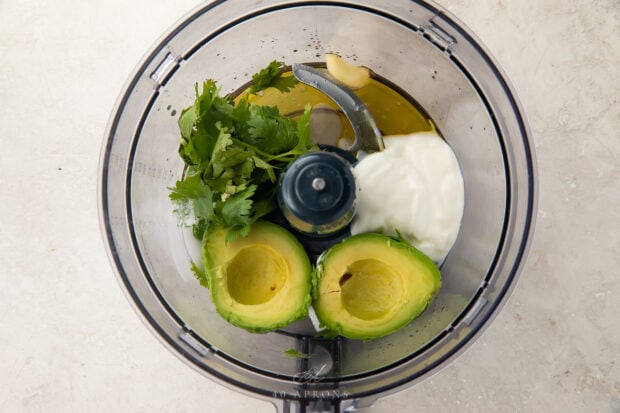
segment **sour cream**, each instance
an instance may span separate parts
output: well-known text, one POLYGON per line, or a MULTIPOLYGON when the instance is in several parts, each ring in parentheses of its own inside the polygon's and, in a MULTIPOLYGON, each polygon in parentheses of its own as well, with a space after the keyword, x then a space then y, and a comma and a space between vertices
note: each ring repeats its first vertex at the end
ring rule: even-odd
POLYGON ((352 234, 371 232, 381 232, 387 235, 395 235, 397 230, 413 245, 438 264, 443 261, 457 238, 463 213, 464 197, 464 188, 462 175, 455 155, 447 143, 435 133, 423 132, 409 135, 384 137, 385 150, 367 155, 358 162, 353 170, 358 186, 358 210, 351 227, 352 234))

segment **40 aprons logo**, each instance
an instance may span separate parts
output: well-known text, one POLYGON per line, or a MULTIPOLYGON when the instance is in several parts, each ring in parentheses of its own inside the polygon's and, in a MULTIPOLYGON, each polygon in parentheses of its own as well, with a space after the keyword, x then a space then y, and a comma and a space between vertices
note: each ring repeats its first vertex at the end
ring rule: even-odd
POLYGON ((299 384, 298 388, 291 392, 277 391, 273 393, 273 398, 288 399, 326 399, 330 400, 337 399, 343 399, 348 397, 349 393, 344 390, 335 388, 331 389, 327 388, 308 388, 310 384, 318 384, 323 380, 324 376, 328 369, 327 365, 323 365, 317 369, 312 368, 308 370, 297 373, 294 377, 294 382, 299 384))

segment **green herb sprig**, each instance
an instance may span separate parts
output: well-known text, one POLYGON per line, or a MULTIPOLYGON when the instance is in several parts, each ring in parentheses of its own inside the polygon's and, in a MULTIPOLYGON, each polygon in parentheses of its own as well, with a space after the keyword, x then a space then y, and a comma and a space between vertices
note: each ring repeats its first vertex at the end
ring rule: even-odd
POLYGON ((211 79, 204 81, 201 92, 197 84, 195 88, 196 98, 194 104, 182 110, 178 122, 181 138, 178 153, 188 167, 182 180, 176 182, 169 195, 182 225, 192 225, 194 236, 199 239, 215 225, 230 228, 227 237, 228 243, 239 236, 247 236, 250 226, 255 220, 268 214, 276 208, 275 199, 277 182, 280 174, 290 163, 313 147, 309 128, 310 106, 306 107, 304 113, 297 119, 282 115, 276 106, 262 106, 250 102, 250 96, 272 86, 283 92, 288 92, 297 82, 293 76, 281 76, 286 66, 281 62, 273 61, 264 69, 254 75, 248 92, 235 102, 230 95, 221 96, 217 82, 211 79))

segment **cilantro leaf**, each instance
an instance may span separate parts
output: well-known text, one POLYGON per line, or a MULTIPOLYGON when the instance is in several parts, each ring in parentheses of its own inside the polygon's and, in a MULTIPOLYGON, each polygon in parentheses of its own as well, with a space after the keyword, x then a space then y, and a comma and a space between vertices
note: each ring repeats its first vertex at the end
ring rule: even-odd
POLYGON ((201 178, 198 174, 191 174, 193 175, 188 175, 181 181, 177 181, 174 188, 168 188, 172 191, 169 195, 171 200, 176 201, 190 199, 194 199, 203 196, 210 189, 204 185, 201 178))
POLYGON ((202 239, 207 229, 208 225, 207 221, 203 218, 199 218, 197 222, 196 223, 192 225, 192 235, 197 239, 202 239))
POLYGON ((257 156, 253 156, 252 159, 254 163, 255 167, 261 169, 265 171, 266 176, 271 183, 276 182, 276 178, 273 166, 261 158, 257 156))
POLYGON ((297 120, 297 134, 298 140, 293 150, 298 151, 300 154, 306 151, 313 146, 311 138, 310 127, 310 119, 311 107, 309 104, 305 106, 303 115, 297 120))
POLYGON ((250 216, 252 204, 252 197, 256 190, 256 185, 250 185, 249 187, 227 198, 226 202, 222 202, 217 205, 217 211, 225 225, 233 227, 236 226, 244 226, 250 224, 250 216))
POLYGON ((186 108, 181 112, 178 123, 182 138, 186 141, 189 141, 191 138, 191 134, 194 128, 197 118, 197 112, 194 106, 186 108))
POLYGON ((294 357, 307 359, 311 357, 311 355, 306 353, 303 353, 293 348, 283 350, 283 354, 288 357, 294 357))
POLYGON ((267 67, 261 70, 252 77, 252 85, 248 92, 252 94, 255 94, 270 87, 274 87, 282 92, 287 92, 295 86, 298 82, 294 76, 282 76, 282 73, 285 68, 284 63, 277 61, 272 61, 267 67))
POLYGON ((181 181, 177 181, 174 188, 168 188, 171 190, 169 197, 175 205, 175 211, 179 218, 182 225, 192 225, 199 224, 201 219, 207 222, 213 218, 214 214, 213 195, 211 189, 205 185, 199 174, 188 175, 181 181))
MULTIPOLYGON (((274 210, 276 206, 275 197, 275 193, 270 195, 266 195, 262 197, 255 197, 252 208, 253 212, 252 219, 255 220, 264 216, 270 213, 274 210)), ((275 192, 274 190, 270 192, 275 192)))
POLYGON ((280 115, 277 107, 261 106, 252 105, 250 110, 251 116, 247 122, 249 129, 248 143, 252 144, 262 151, 271 154, 275 154, 288 151, 296 145, 298 140, 296 133, 296 123, 293 119, 286 117, 280 115))

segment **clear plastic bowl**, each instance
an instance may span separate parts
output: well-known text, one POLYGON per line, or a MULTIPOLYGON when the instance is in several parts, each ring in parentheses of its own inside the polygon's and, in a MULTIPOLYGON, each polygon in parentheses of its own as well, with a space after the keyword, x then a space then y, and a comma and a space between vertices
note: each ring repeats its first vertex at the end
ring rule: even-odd
POLYGON ((337 411, 354 408, 425 378, 466 349, 497 314, 508 297, 523 266, 533 231, 537 195, 536 172, 532 143, 525 116, 512 89, 498 65, 471 32, 438 5, 423 1, 288 1, 266 0, 253 2, 219 1, 198 8, 169 32, 146 55, 127 84, 110 119, 101 156, 99 194, 101 226, 120 284, 148 327, 179 358, 207 376, 255 396, 270 399, 284 409, 337 411), (458 239, 442 267, 443 286, 437 298, 423 315, 397 333, 368 342, 315 338, 307 320, 281 331, 265 334, 252 334, 228 324, 215 313, 207 290, 199 286, 188 265, 194 246, 173 215, 168 190, 182 175, 184 166, 177 154, 179 139, 177 120, 179 111, 193 102, 195 82, 214 77, 225 92, 237 89, 274 58, 290 64, 321 61, 326 52, 335 52, 366 66, 406 91, 426 110, 456 154, 465 182, 465 209, 458 239), (288 357, 282 352, 290 347, 313 355, 308 359, 288 357))

